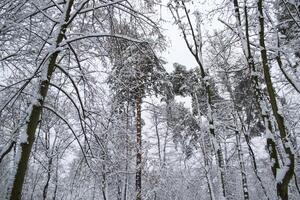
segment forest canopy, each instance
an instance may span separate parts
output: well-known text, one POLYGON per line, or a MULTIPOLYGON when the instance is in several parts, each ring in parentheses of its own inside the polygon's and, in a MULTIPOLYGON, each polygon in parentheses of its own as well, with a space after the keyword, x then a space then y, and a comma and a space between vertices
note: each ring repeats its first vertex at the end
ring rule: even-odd
POLYGON ((0 200, 57 200, 95 200, 255 200, 300 200, 300 122, 300 1, 296 0, 162 0, 14 0, 1 0, 0 5, 0 200))

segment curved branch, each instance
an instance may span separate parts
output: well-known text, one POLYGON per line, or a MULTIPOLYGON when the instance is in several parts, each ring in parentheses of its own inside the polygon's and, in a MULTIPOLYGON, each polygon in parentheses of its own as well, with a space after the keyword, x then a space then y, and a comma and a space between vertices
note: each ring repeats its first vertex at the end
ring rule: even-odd
MULTIPOLYGON (((108 33, 105 33, 101 34, 93 34, 80 36, 72 38, 69 39, 64 41, 60 46, 61 48, 69 43, 76 42, 76 41, 85 39, 90 38, 107 37, 111 37, 121 39, 127 40, 132 42, 141 43, 147 43, 146 41, 142 41, 134 38, 119 34, 112 34, 108 33)), ((77 34, 80 35, 82 34, 77 34)))
POLYGON ((80 142, 78 137, 77 136, 75 132, 70 125, 66 119, 65 119, 53 109, 44 105, 43 104, 43 108, 44 108, 52 112, 53 113, 63 121, 68 127, 74 136, 83 154, 85 160, 88 166, 89 166, 89 164, 85 154, 85 152, 80 142))
POLYGON ((57 64, 56 63, 56 67, 68 77, 72 84, 76 92, 81 108, 83 113, 83 117, 85 118, 85 112, 82 100, 81 99, 79 91, 74 81, 70 75, 68 75, 70 74, 66 72, 62 67, 57 64))
POLYGON ((4 158, 12 149, 15 145, 17 143, 15 141, 11 141, 10 143, 6 145, 7 146, 2 149, 4 150, 1 150, 0 155, 0 164, 4 158))
POLYGON ((85 129, 83 125, 83 121, 81 117, 80 110, 73 99, 70 96, 66 91, 54 84, 50 83, 49 84, 49 85, 54 87, 65 94, 67 97, 72 103, 76 109, 78 114, 80 125, 86 141, 88 146, 89 150, 91 150, 91 148, 87 138, 85 129))

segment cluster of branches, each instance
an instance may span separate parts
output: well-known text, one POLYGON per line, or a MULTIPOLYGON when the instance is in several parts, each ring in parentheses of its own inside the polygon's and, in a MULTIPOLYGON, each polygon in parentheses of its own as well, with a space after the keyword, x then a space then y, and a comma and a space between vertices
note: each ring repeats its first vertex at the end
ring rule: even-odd
MULTIPOLYGON (((232 14, 225 21, 220 16, 219 21, 226 28, 220 31, 215 31, 213 35, 208 38, 208 63, 206 66, 203 57, 207 55, 203 54, 203 38, 201 32, 201 27, 203 19, 200 12, 196 10, 193 16, 186 1, 172 1, 168 6, 176 23, 181 31, 186 45, 197 63, 200 71, 198 77, 202 83, 206 102, 207 111, 201 112, 196 91, 190 92, 194 102, 193 108, 200 112, 194 112, 196 122, 201 121, 203 114, 208 122, 207 130, 210 136, 219 171, 219 183, 222 193, 216 195, 211 184, 209 171, 205 170, 211 200, 217 197, 228 198, 231 194, 227 168, 227 159, 224 160, 223 155, 227 155, 226 148, 222 151, 220 138, 227 138, 231 131, 236 135, 237 155, 242 183, 243 199, 249 199, 249 190, 245 159, 241 144, 241 138, 243 138, 248 148, 247 153, 251 157, 254 172, 266 199, 276 198, 289 199, 289 191, 293 191, 290 187, 295 187, 299 196, 296 171, 297 156, 296 145, 297 135, 291 134, 296 130, 288 126, 291 119, 288 113, 289 107, 281 104, 280 98, 289 99, 299 98, 299 92, 297 76, 298 72, 293 70, 298 66, 290 63, 297 63, 298 58, 288 59, 293 55, 297 56, 297 49, 293 46, 299 41, 294 37, 297 33, 287 27, 295 27, 299 21, 298 10, 298 4, 294 2, 280 1, 273 3, 266 3, 260 0, 256 1, 242 1, 234 0, 227 3, 223 8, 230 9, 232 14), (270 195, 258 172, 256 156, 251 145, 251 136, 253 132, 257 135, 263 135, 266 139, 266 146, 270 159, 270 167, 276 192, 270 195), (224 89, 229 96, 225 98, 230 102, 230 115, 221 116, 222 109, 218 107, 219 103, 212 98, 214 93, 208 80, 218 80, 222 81, 219 87, 224 89), (277 91, 278 86, 271 77, 272 72, 278 73, 294 95, 280 95, 277 91), (241 52, 244 57, 243 63, 233 58, 238 55, 241 59, 241 52), (209 72, 219 75, 218 79, 214 79, 209 76, 209 72), (280 68, 274 72, 270 69, 277 64, 280 68), (215 130, 220 123, 226 126, 215 130), (260 53, 260 58, 253 56, 260 53), (274 45, 274 39, 276 48, 267 45, 274 45), (283 15, 282 10, 288 11, 283 15), (196 24, 192 20, 196 18, 196 24), (240 48, 236 43, 240 43, 240 48)), ((212 164, 205 162, 208 167, 212 164)), ((295 194, 292 192, 292 199, 295 194)))
MULTIPOLYGON (((70 154, 70 147, 75 146, 79 148, 86 164, 95 175, 99 176, 99 172, 95 171, 89 158, 94 156, 90 139, 95 136, 98 145, 102 145, 97 128, 100 103, 94 103, 101 93, 99 85, 106 77, 100 73, 104 69, 111 52, 108 51, 109 43, 112 39, 132 42, 137 44, 142 43, 148 43, 152 33, 157 30, 156 24, 141 12, 137 11, 132 3, 123 0, 113 1, 92 1, 88 0, 76 1, 72 0, 62 1, 51 0, 47 1, 25 0, 18 1, 2 1, 0 7, 1 11, 0 30, 0 63, 2 71, 1 77, 1 146, 0 150, 1 178, 1 196, 8 199, 21 199, 22 192, 29 168, 31 160, 38 161, 47 173, 46 182, 44 186, 42 197, 46 200, 50 179, 52 180, 54 166, 56 166, 56 183, 58 179, 59 162, 66 154, 70 154), (122 34, 113 27, 124 23, 131 24, 139 35, 122 34), (103 64, 93 64, 94 61, 103 64), (100 78, 96 79, 96 73, 100 78)), ((55 199, 58 189, 56 184, 53 197, 55 199)), ((109 124, 105 123, 101 129, 108 129, 109 124)), ((153 38, 161 36, 152 34, 153 38)))
POLYGON ((46 1, 30 0, 4 1, 0 2, 0 95, 0 199, 115 199, 120 200, 137 199, 212 199, 298 199, 300 195, 299 184, 299 150, 296 143, 299 138, 299 50, 299 5, 294 1, 279 0, 275 2, 236 0, 227 1, 207 15, 200 12, 202 4, 184 0, 171 0, 167 6, 187 48, 198 66, 191 69, 174 62, 174 70, 168 74, 163 66, 164 62, 155 53, 166 45, 155 20, 148 17, 147 12, 153 13, 160 2, 153 1, 51 0, 46 1), (205 17, 217 18, 222 28, 212 31, 206 28, 205 17), (191 109, 178 102, 178 97, 189 99, 191 109), (203 30, 208 32, 205 36, 203 30))

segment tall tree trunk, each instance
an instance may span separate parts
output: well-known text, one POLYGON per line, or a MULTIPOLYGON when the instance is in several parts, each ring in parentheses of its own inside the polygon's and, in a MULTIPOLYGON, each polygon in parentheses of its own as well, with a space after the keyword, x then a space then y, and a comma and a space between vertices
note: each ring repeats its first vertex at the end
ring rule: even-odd
MULTIPOLYGON (((243 48, 251 74, 252 87, 253 87, 256 100, 257 107, 260 111, 264 125, 266 129, 267 144, 267 148, 269 152, 270 158, 272 161, 272 165, 271 169, 275 178, 276 176, 276 172, 279 167, 279 159, 275 141, 273 129, 272 124, 270 118, 270 113, 267 106, 263 91, 261 90, 258 78, 258 73, 256 69, 250 46, 249 30, 248 15, 247 6, 246 1, 244 6, 245 18, 245 38, 240 27, 238 30, 242 43, 243 48)), ((237 26, 241 27, 241 21, 239 13, 238 5, 238 1, 234 0, 235 9, 237 20, 237 26)))
POLYGON ((208 157, 206 150, 208 149, 207 146, 206 144, 205 146, 204 138, 201 138, 201 143, 200 147, 203 155, 204 162, 204 166, 205 176, 207 183, 209 194, 211 200, 216 200, 213 188, 211 173, 211 162, 208 157))
POLYGON ((166 103, 166 107, 167 123, 167 127, 164 136, 164 138, 162 150, 162 168, 165 168, 166 164, 167 155, 166 154, 167 146, 169 131, 169 127, 171 126, 170 122, 172 118, 172 107, 171 105, 173 101, 174 100, 172 95, 170 93, 167 97, 166 103))
POLYGON ((224 199, 226 199, 225 174, 226 170, 224 164, 224 160, 220 143, 220 140, 218 136, 215 132, 215 126, 213 114, 213 105, 212 98, 213 94, 210 86, 209 79, 210 79, 209 75, 205 70, 202 55, 202 49, 203 45, 202 43, 201 26, 201 22, 200 17, 198 12, 195 13, 196 23, 196 29, 192 24, 189 9, 187 9, 185 5, 185 1, 177 1, 175 7, 170 4, 168 5, 171 12, 175 20, 178 24, 182 32, 183 36, 185 42, 187 47, 197 63, 200 70, 200 74, 203 85, 204 86, 207 99, 207 111, 206 115, 209 123, 208 131, 210 134, 213 144, 215 153, 221 182, 220 183, 222 191, 220 195, 224 199), (183 25, 179 13, 179 8, 183 10, 188 23, 183 25), (188 37, 191 33, 192 41, 189 40, 188 37))
POLYGON ((52 200, 56 200, 58 185, 58 175, 59 161, 59 155, 57 155, 56 162, 55 178, 55 184, 54 189, 53 196, 52 200))
POLYGON ((49 184, 51 178, 52 168, 52 162, 53 158, 51 156, 49 159, 48 157, 48 162, 47 175, 47 179, 43 189, 43 200, 46 200, 47 199, 47 195, 49 184))
POLYGON ((120 175, 117 175, 117 182, 118 180, 117 185, 117 200, 122 200, 122 181, 120 175))
MULTIPOLYGON (((270 118, 270 113, 266 104, 265 98, 263 93, 260 87, 257 71, 255 66, 254 59, 252 55, 250 45, 249 30, 248 15, 247 6, 247 2, 245 1, 244 9, 245 15, 245 35, 243 34, 241 26, 241 19, 239 11, 239 5, 237 0, 233 0, 234 8, 237 24, 238 33, 241 40, 243 50, 246 57, 249 68, 251 75, 252 86, 254 90, 254 94, 256 99, 257 108, 259 109, 266 131, 267 143, 267 147, 272 163, 271 169, 274 176, 276 179, 277 170, 280 167, 278 154, 272 124, 270 118)), ((250 141, 247 134, 245 134, 245 138, 247 142, 250 151, 253 159, 252 160, 254 165, 254 169, 256 176, 260 182, 265 194, 266 194, 265 189, 259 176, 258 176, 256 164, 254 155, 252 152, 251 146, 249 144, 250 141)))
POLYGON ((252 162, 253 168, 254 173, 257 179, 258 180, 261 187, 265 196, 268 200, 270 200, 269 196, 268 196, 266 188, 263 183, 261 178, 258 173, 257 163, 256 160, 254 152, 251 146, 251 142, 250 140, 249 133, 248 133, 239 113, 237 113, 238 115, 239 120, 240 118, 241 126, 242 126, 241 130, 243 133, 248 149, 249 154, 252 162))
POLYGON ((49 52, 49 61, 44 63, 42 67, 42 73, 36 93, 35 97, 33 98, 27 114, 28 118, 26 124, 26 132, 21 134, 23 141, 21 141, 16 164, 16 172, 14 176, 13 183, 11 191, 9 195, 11 200, 21 200, 21 194, 27 168, 32 147, 35 140, 35 134, 39 120, 41 115, 42 109, 43 104, 47 95, 48 90, 50 81, 55 68, 56 61, 59 53, 56 49, 63 40, 65 32, 66 32, 67 24, 66 22, 69 20, 70 16, 71 8, 73 4, 74 0, 69 0, 65 5, 64 13, 61 18, 61 22, 57 32, 56 41, 53 47, 54 52, 49 52))
POLYGON ((267 88, 268 95, 269 95, 271 107, 279 130, 280 137, 284 151, 284 155, 283 166, 278 170, 276 174, 277 186, 277 193, 280 198, 284 200, 288 199, 288 186, 292 178, 294 173, 294 169, 295 161, 293 150, 292 151, 293 146, 288 135, 283 116, 282 115, 278 108, 275 91, 273 85, 271 78, 270 72, 270 68, 268 62, 268 58, 265 43, 264 23, 263 0, 258 0, 257 3, 258 10, 259 28, 259 39, 260 49, 265 81, 267 88))
POLYGON ((158 128, 159 124, 158 119, 158 114, 156 110, 156 108, 154 108, 153 119, 154 117, 155 134, 156 132, 157 142, 158 153, 160 168, 162 165, 161 151, 161 147, 160 136, 158 128))
MULTIPOLYGON (((249 200, 249 196, 246 171, 245 166, 242 149, 241 146, 241 134, 240 130, 242 130, 242 128, 239 128, 238 119, 238 114, 237 114, 233 116, 235 126, 236 144, 240 170, 242 179, 242 181, 243 195, 245 200, 249 200)), ((236 104, 236 100, 232 90, 229 77, 227 72, 225 72, 224 80, 225 84, 226 87, 232 101, 233 102, 234 112, 238 113, 237 105, 236 104)))
POLYGON ((240 132, 236 130, 235 132, 236 136, 237 150, 240 168, 240 169, 242 180, 243 195, 245 200, 249 200, 249 196, 247 180, 246 170, 244 161, 243 154, 241 146, 240 137, 240 132))
POLYGON ((125 143, 126 141, 125 148, 126 153, 125 168, 125 172, 126 172, 124 176, 125 176, 124 179, 124 187, 123 200, 127 200, 127 196, 128 180, 128 167, 129 151, 129 137, 130 133, 129 122, 129 108, 130 104, 129 106, 129 101, 127 101, 126 110, 126 136, 125 141, 126 139, 125 143))
POLYGON ((45 145, 46 151, 45 155, 48 159, 47 174, 47 179, 43 189, 43 200, 46 200, 47 198, 48 191, 50 180, 52 175, 53 161, 54 150, 56 142, 57 136, 56 138, 57 134, 55 137, 53 141, 52 147, 52 151, 50 153, 50 127, 47 127, 47 131, 45 133, 45 145))
MULTIPOLYGON (((106 200, 107 199, 106 194, 107 184, 106 169, 106 163, 103 163, 102 166, 102 171, 101 176, 102 174, 101 187, 103 200, 106 200)), ((104 161, 106 161, 106 156, 104 151, 102 155, 104 159, 104 161)))
POLYGON ((136 164, 136 200, 141 200, 142 198, 141 192, 142 186, 142 144, 142 135, 141 131, 142 131, 141 113, 141 109, 142 99, 139 93, 136 96, 136 139, 137 145, 136 164))
POLYGON ((212 102, 212 95, 210 85, 206 79, 209 77, 207 75, 203 75, 205 76, 202 76, 205 81, 207 95, 208 101, 207 99, 208 114, 209 128, 209 132, 212 137, 211 138, 213 143, 213 147, 215 151, 220 175, 221 185, 223 199, 224 197, 226 200, 226 195, 225 178, 225 163, 219 139, 215 132, 215 127, 213 118, 212 107, 213 103, 212 102))
MULTIPOLYGON (((212 180, 211 175, 211 167, 212 163, 207 154, 209 153, 207 152, 209 148, 207 144, 207 141, 205 141, 205 135, 202 135, 200 141, 200 146, 203 156, 204 166, 205 176, 207 183, 209 193, 210 197, 211 200, 215 200, 215 196, 213 188, 212 180)), ((201 119, 199 103, 197 96, 196 92, 194 95, 192 94, 193 95, 196 102, 196 104, 194 104, 191 106, 196 105, 197 112, 199 116, 198 118, 195 114, 193 114, 197 122, 199 128, 199 132, 201 132, 201 128, 202 124, 201 123, 201 119)))
POLYGON ((200 21, 197 21, 198 39, 195 38, 196 44, 198 44, 197 52, 198 53, 194 55, 200 69, 200 73, 205 89, 207 100, 207 116, 209 124, 209 133, 210 133, 213 144, 213 148, 214 148, 218 165, 221 183, 222 195, 225 200, 226 198, 225 175, 225 171, 226 171, 225 167, 224 160, 219 137, 216 135, 215 130, 215 126, 213 114, 213 104, 212 99, 213 95, 209 81, 209 74, 205 72, 202 55, 202 43, 201 26, 200 21))

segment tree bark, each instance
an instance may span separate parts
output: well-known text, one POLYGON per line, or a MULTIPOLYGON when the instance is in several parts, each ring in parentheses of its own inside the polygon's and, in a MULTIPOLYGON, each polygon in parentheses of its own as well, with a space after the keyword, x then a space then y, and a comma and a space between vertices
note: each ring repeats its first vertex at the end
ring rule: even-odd
MULTIPOLYGON (((239 36, 242 41, 242 47, 247 60, 248 66, 251 73, 251 80, 254 91, 257 107, 259 109, 267 134, 267 147, 272 163, 271 169, 275 178, 276 176, 277 170, 279 167, 279 161, 277 149, 272 124, 270 120, 269 112, 265 100, 264 95, 260 88, 259 83, 257 71, 255 66, 254 59, 251 52, 250 44, 249 31, 249 27, 246 0, 244 5, 245 21, 245 37, 242 31, 241 24, 241 19, 239 11, 239 5, 237 0, 234 0, 234 9, 237 22, 237 27, 239 36)), ((256 176, 261 184, 263 190, 266 195, 267 194, 260 178, 258 174, 254 155, 251 148, 249 144, 250 140, 247 134, 245 134, 245 138, 252 156, 252 160, 254 165, 254 169, 256 176)))
POLYGON ((124 179, 124 189, 123 200, 127 200, 127 196, 128 180, 128 167, 129 151, 129 137, 130 133, 129 124, 129 116, 130 118, 129 111, 129 101, 127 101, 126 110, 126 139, 125 137, 126 142, 125 146, 126 150, 125 149, 126 153, 125 169, 125 173, 126 172, 124 176, 125 176, 124 179))
POLYGON ((43 189, 43 200, 46 200, 47 199, 47 195, 49 184, 51 178, 52 168, 52 162, 53 158, 51 156, 48 161, 47 177, 47 179, 43 189))
POLYGON ((288 199, 288 186, 293 176, 294 172, 294 167, 295 163, 294 154, 292 148, 292 144, 290 141, 286 128, 285 124, 284 119, 278 108, 275 91, 273 85, 271 78, 270 72, 270 68, 268 62, 268 58, 265 44, 264 23, 263 0, 258 0, 257 2, 259 25, 259 40, 262 64, 264 73, 264 77, 267 88, 268 93, 273 114, 279 130, 280 138, 282 142, 283 148, 284 148, 285 160, 283 160, 283 165, 280 170, 281 173, 276 172, 277 186, 277 193, 280 198, 284 200, 288 199))
POLYGON ((142 99, 139 93, 136 96, 136 138, 137 146, 136 165, 136 200, 141 200, 142 198, 141 194, 142 184, 142 142, 142 135, 141 130, 142 132, 141 113, 141 107, 142 99))
POLYGON ((156 108, 154 108, 153 119, 154 117, 155 134, 156 132, 157 141, 158 155, 159 159, 160 167, 162 166, 161 151, 161 147, 160 136, 158 128, 159 124, 158 119, 158 114, 156 110, 156 108))
POLYGON ((208 157, 207 154, 206 149, 207 151, 207 146, 206 146, 203 138, 201 138, 201 143, 200 147, 203 155, 204 165, 205 176, 207 183, 209 194, 211 200, 215 200, 215 196, 213 188, 211 173, 211 162, 208 157))
MULTIPOLYGON (((241 144, 241 134, 240 130, 243 128, 239 128, 238 119, 238 114, 237 114, 233 116, 235 126, 236 144, 238 157, 240 168, 241 175, 242 181, 243 195, 245 200, 249 200, 249 192, 247 181, 247 176, 246 171, 241 144)), ((233 94, 233 90, 232 90, 229 78, 228 73, 225 73, 225 78, 224 82, 231 99, 232 99, 233 103, 234 112, 237 113, 238 113, 235 96, 233 94)))
POLYGON ((245 200, 249 200, 249 194, 246 171, 243 155, 242 149, 241 147, 240 136, 240 132, 236 130, 235 133, 236 134, 237 150, 240 168, 242 180, 243 194, 245 200))
MULTIPOLYGON (((28 118, 27 122, 26 133, 27 141, 20 144, 19 154, 19 158, 17 161, 16 172, 14 176, 14 180, 10 194, 10 200, 21 200, 21 194, 27 168, 32 147, 35 140, 35 134, 40 118, 43 104, 47 95, 48 90, 50 81, 55 68, 56 61, 59 53, 56 49, 54 52, 50 52, 51 54, 49 58, 49 62, 46 62, 42 68, 46 73, 46 77, 41 77, 37 91, 36 98, 32 100, 30 107, 28 111, 28 118)), ((67 23, 63 23, 68 21, 70 17, 71 8, 73 4, 74 0, 69 0, 65 6, 65 11, 62 17, 62 22, 58 30, 59 30, 58 34, 56 38, 56 43, 54 49, 58 47, 58 46, 63 40, 64 35, 67 27, 67 23)))
POLYGON ((208 130, 213 141, 214 151, 215 151, 217 163, 218 165, 221 183, 220 182, 222 192, 221 196, 226 199, 225 174, 224 161, 220 143, 219 138, 215 132, 215 127, 213 115, 213 111, 212 92, 209 81, 209 76, 204 67, 202 55, 202 46, 203 46, 202 42, 201 27, 200 16, 198 16, 196 11, 196 29, 193 27, 190 16, 190 12, 186 7, 184 1, 178 1, 175 6, 169 4, 168 6, 176 22, 178 22, 179 28, 181 29, 185 43, 190 52, 193 56, 198 65, 200 70, 200 74, 203 85, 205 87, 205 91, 207 99, 207 117, 209 124, 208 130), (179 12, 179 8, 182 9, 187 19, 187 24, 182 24, 179 12), (190 33, 193 41, 188 41, 188 36, 190 33), (192 32, 188 32, 187 30, 188 29, 192 32))

